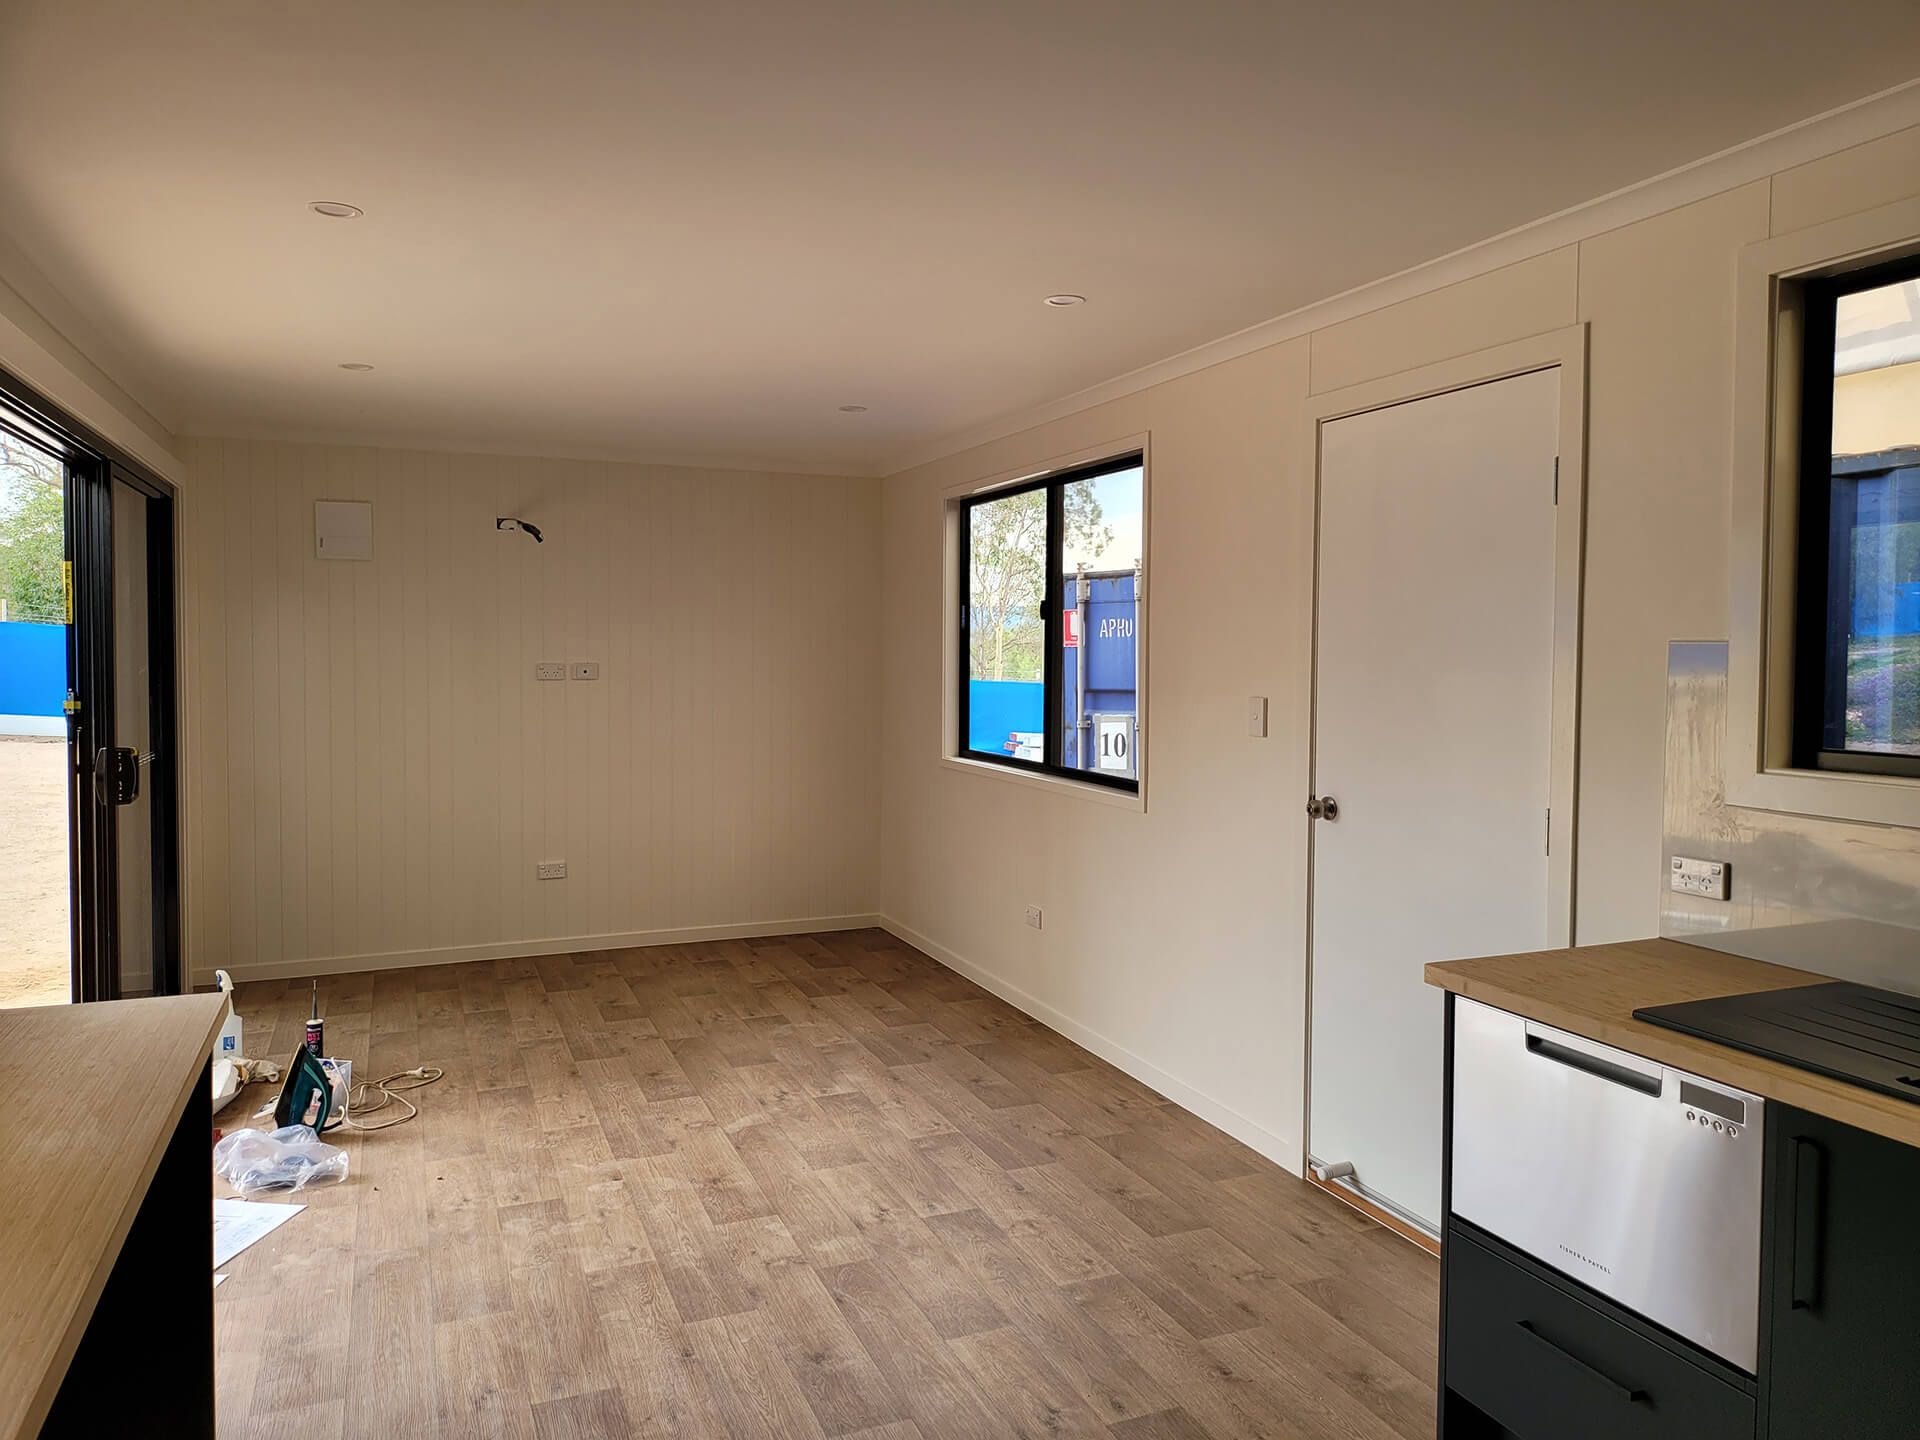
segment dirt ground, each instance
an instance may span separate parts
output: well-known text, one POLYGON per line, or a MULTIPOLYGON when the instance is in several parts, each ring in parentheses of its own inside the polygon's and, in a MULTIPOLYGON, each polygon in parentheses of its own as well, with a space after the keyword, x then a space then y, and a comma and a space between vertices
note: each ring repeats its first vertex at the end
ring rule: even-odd
POLYGON ((64 782, 66 750, 65 741, 0 737, 0 1006, 38 1005, 70 1001, 69 858, 67 803, 64 782))

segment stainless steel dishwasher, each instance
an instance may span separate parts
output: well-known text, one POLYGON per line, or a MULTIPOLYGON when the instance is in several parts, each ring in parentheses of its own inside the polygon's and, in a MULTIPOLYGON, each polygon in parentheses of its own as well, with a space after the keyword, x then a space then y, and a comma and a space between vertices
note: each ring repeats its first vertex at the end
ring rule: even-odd
POLYGON ((1451 1207, 1454 1214, 1752 1374, 1757 1360, 1764 1102, 1760 1098, 1463 998, 1455 998, 1451 1207))

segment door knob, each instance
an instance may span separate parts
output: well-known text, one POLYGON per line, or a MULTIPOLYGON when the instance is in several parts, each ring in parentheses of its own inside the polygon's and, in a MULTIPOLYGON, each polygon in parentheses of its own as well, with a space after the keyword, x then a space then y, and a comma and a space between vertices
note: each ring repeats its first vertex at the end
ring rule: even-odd
POLYGON ((1320 820, 1335 821, 1339 818, 1339 808, 1337 800, 1331 796, 1310 796, 1306 808, 1309 818, 1320 820))

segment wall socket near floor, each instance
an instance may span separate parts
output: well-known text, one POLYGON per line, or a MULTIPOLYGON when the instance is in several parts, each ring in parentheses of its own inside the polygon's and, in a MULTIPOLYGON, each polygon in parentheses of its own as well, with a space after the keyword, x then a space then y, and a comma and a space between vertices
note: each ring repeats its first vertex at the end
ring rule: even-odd
POLYGON ((567 680, 568 668, 565 662, 537 662, 534 668, 535 680, 541 682, 567 680))
POLYGON ((600 667, 599 662, 584 661, 571 662, 569 667, 571 679, 577 681, 594 681, 600 679, 600 667))
POLYGON ((1670 861, 1669 886, 1673 892, 1724 901, 1730 899, 1730 865, 1725 862, 1692 858, 1675 855, 1670 861))
POLYGON ((1025 921, 1026 925, 1037 930, 1042 928, 1043 920, 1042 908, 1036 906, 1026 906, 1025 911, 1025 921))
POLYGON ((567 872, 567 863, 563 860, 538 862, 536 868, 536 879, 541 880, 553 880, 566 878, 567 872))

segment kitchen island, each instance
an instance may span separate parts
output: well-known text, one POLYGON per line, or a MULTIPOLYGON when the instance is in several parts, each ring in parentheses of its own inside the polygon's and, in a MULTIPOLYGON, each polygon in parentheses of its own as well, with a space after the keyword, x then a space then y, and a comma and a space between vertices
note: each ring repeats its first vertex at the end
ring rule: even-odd
POLYGON ((1642 1008, 1826 983, 1833 978, 1665 939, 1431 964, 1425 978, 1448 993, 1440 1422, 1444 1440, 1707 1440, 1920 1436, 1920 1236, 1910 1216, 1920 1185, 1920 1104, 1633 1018, 1642 1008))

